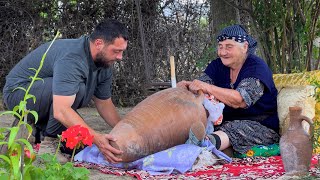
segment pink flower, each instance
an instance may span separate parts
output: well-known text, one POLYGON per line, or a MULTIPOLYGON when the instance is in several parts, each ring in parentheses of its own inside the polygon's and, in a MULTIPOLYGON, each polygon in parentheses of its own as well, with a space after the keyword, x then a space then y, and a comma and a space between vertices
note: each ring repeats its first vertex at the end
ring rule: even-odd
POLYGON ((25 158, 33 160, 31 161, 33 162, 34 161, 36 157, 35 153, 31 153, 29 149, 25 148, 24 147, 24 152, 25 158))

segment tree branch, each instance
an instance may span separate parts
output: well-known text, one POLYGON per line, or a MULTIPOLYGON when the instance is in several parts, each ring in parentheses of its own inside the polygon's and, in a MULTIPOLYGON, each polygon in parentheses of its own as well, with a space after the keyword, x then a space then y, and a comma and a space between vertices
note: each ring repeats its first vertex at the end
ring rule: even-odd
POLYGON ((231 2, 227 0, 223 0, 224 2, 231 6, 233 6, 233 7, 238 9, 239 10, 245 11, 249 13, 252 18, 254 14, 254 13, 251 9, 243 7, 244 6, 240 6, 236 4, 233 2, 231 2))

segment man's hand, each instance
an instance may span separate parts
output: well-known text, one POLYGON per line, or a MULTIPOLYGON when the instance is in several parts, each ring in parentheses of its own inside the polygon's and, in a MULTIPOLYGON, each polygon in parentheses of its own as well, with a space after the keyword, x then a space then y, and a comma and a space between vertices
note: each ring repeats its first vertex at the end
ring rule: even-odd
POLYGON ((122 159, 116 157, 116 155, 119 155, 123 153, 123 152, 111 146, 109 142, 112 141, 116 141, 116 139, 110 135, 108 134, 99 134, 97 133, 94 137, 94 142, 99 149, 100 151, 104 156, 107 161, 111 163, 117 163, 122 161, 122 159))
MULTIPOLYGON (((89 131, 94 137, 94 142, 101 152, 110 163, 114 163, 122 161, 122 159, 116 157, 115 155, 118 155, 122 153, 121 151, 114 148, 108 143, 111 141, 115 141, 115 140, 111 135, 107 134, 101 134, 96 132, 86 124, 82 118, 80 117, 78 113, 71 108, 71 106, 74 102, 75 96, 63 96, 53 95, 53 99, 54 117, 64 125, 64 126, 69 127, 75 125, 80 125, 89 129, 89 131)), ((112 125, 115 125, 118 120, 119 120, 118 116, 115 115, 113 119, 114 120, 112 125)), ((104 111, 108 112, 106 107, 107 110, 104 111)), ((111 113, 114 114, 116 113, 111 113)))

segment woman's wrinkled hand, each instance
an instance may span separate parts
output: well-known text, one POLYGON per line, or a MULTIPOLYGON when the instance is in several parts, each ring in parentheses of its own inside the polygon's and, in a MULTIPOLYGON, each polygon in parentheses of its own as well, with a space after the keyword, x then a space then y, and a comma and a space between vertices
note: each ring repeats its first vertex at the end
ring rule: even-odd
POLYGON ((177 85, 178 88, 183 88, 188 90, 188 86, 193 82, 189 81, 183 81, 185 80, 178 82, 177 85))
POLYGON ((210 85, 202 81, 198 80, 194 80, 188 85, 188 89, 192 92, 196 94, 197 94, 201 89, 204 94, 209 94, 208 90, 210 85))

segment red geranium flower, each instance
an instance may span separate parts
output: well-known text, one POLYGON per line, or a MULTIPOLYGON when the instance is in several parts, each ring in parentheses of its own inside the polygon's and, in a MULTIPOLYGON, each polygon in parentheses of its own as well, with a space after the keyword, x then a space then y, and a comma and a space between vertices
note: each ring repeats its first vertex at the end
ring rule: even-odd
POLYGON ((76 126, 69 127, 66 131, 62 132, 62 134, 61 141, 65 141, 66 142, 66 146, 71 149, 78 148, 81 146, 87 145, 91 146, 93 141, 93 136, 90 134, 88 129, 79 125, 74 125, 76 126))

